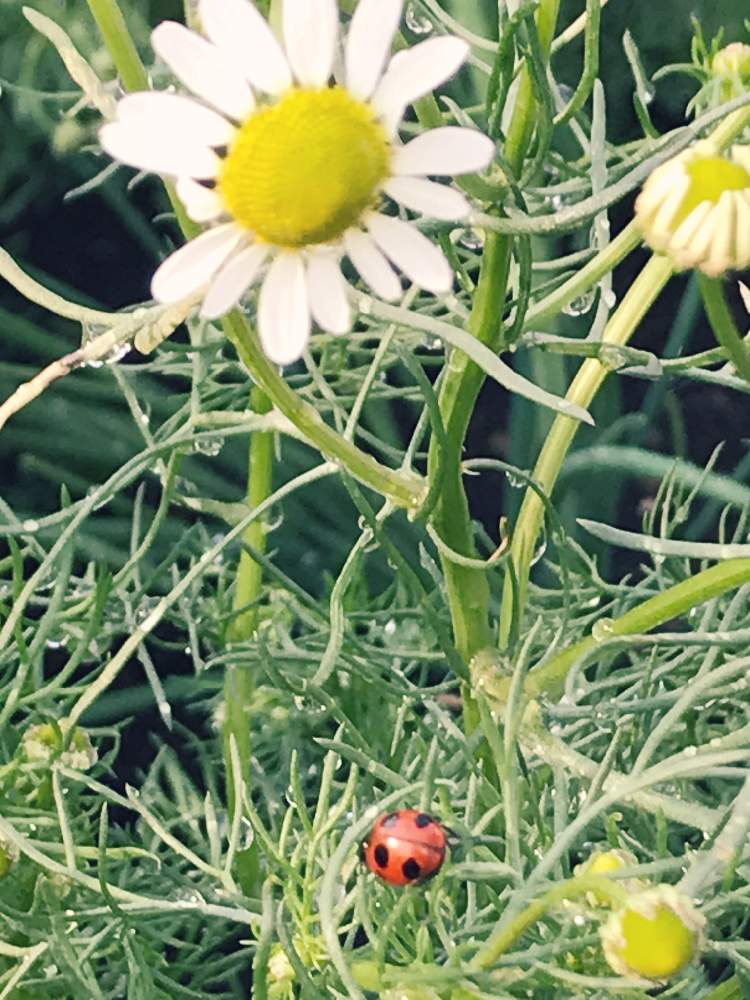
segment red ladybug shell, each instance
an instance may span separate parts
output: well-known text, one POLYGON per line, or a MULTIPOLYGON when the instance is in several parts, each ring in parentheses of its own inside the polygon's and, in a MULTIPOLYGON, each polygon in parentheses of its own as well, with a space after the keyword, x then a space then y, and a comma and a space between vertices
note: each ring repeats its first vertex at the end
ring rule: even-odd
POLYGON ((364 845, 364 858, 368 868, 391 885, 402 886, 423 881, 437 873, 443 863, 446 852, 447 837, 446 830, 435 818, 419 810, 405 809, 379 817, 364 845))

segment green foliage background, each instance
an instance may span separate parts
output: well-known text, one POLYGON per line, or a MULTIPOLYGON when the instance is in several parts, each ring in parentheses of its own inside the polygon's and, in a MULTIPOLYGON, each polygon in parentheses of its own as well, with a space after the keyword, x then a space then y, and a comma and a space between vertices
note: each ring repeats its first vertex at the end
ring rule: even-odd
MULTIPOLYGON (((344 996, 347 984, 334 948, 385 962, 384 988, 404 977, 453 997, 648 996, 644 988, 617 992, 595 952, 592 925, 582 931, 572 912, 555 913, 505 964, 525 970, 520 982, 488 974, 465 993, 435 956, 442 948, 457 963, 473 941, 487 938, 508 888, 505 860, 515 852, 529 868, 560 844, 549 877, 565 878, 596 842, 633 848, 644 876, 674 880, 722 821, 743 770, 739 763, 714 763, 699 782, 680 778, 681 754, 745 731, 748 705, 742 674, 728 672, 700 697, 686 701, 680 723, 663 731, 658 756, 676 769, 658 809, 609 807, 593 817, 583 840, 571 833, 593 775, 576 770, 576 753, 625 772, 693 676, 747 650, 747 594, 715 601, 679 623, 691 639, 613 648, 567 701, 541 707, 555 742, 532 769, 523 756, 500 779, 503 790, 524 787, 514 826, 501 801, 456 723, 456 684, 444 667, 452 653, 436 558, 417 529, 398 514, 382 529, 373 522, 372 497, 331 476, 292 494, 274 515, 259 640, 226 651, 236 545, 217 551, 234 517, 245 490, 247 437, 229 432, 188 441, 165 518, 156 459, 145 460, 127 489, 108 489, 31 599, 20 629, 30 648, 29 666, 45 683, 67 671, 63 688, 26 692, 11 724, 0 728, 3 764, 11 766, 23 727, 59 715, 211 546, 218 548, 210 570, 192 583, 84 719, 102 758, 94 778, 64 774, 74 843, 88 850, 80 868, 128 893, 165 900, 167 909, 102 897, 22 863, 0 900, 8 940, 22 945, 51 940, 51 952, 12 1000, 81 996, 151 1000, 161 997, 246 997, 254 963, 256 996, 344 996), (351 847, 367 826, 367 805, 385 800, 438 810, 463 841, 447 872, 422 895, 396 895, 358 875, 351 847), (252 826, 231 827, 216 716, 225 668, 251 664, 256 674, 252 826), (280 945, 292 956, 297 981, 287 994, 267 971, 280 945), (227 850, 236 854, 229 882, 195 868, 190 850, 222 870, 227 850), (309 685, 310 676, 331 651, 339 654, 327 687, 309 685), (350 550, 372 528, 340 591, 334 588, 350 550), (128 561, 150 524, 159 526, 145 552, 128 561), (171 849, 152 821, 157 815, 183 848, 171 849)), ((581 431, 555 501, 570 541, 551 538, 513 665, 539 662, 554 643, 571 641, 693 574, 689 562, 618 554, 577 531, 577 516, 640 529, 644 510, 685 539, 715 540, 731 483, 736 501, 726 522, 730 535, 750 494, 746 395, 697 383, 612 379, 596 403, 597 428, 581 431), (674 494, 656 494, 676 455, 699 471, 720 442, 727 443, 682 524, 686 464, 674 477, 674 494)), ((155 179, 130 188, 121 170, 90 193, 66 198, 107 164, 95 147, 96 116, 65 120, 72 90, 54 50, 27 25, 17 0, 0 0, 0 243, 41 282, 73 299, 117 309, 145 299, 152 268, 177 236, 155 179)), ((150 360, 131 355, 120 364, 73 373, 12 420, 0 434, 3 612, 70 520, 73 508, 152 443, 177 433, 194 410, 243 410, 247 399, 247 375, 223 342, 210 338, 196 349, 182 332, 150 360), (23 539, 23 569, 11 539, 23 539)), ((746 6, 738 0, 611 1, 604 14, 602 73, 608 104, 608 138, 621 143, 639 136, 621 34, 629 27, 648 71, 688 57, 693 11, 709 37, 723 25, 727 41, 742 37, 746 6)), ((81 329, 42 312, 5 285, 0 287, 0 396, 76 345, 81 329)), ((740 868, 707 907, 718 947, 665 996, 720 999, 714 984, 736 970, 747 978, 747 872, 740 868)), ((467 451, 529 468, 550 426, 550 415, 489 385, 476 412, 467 451)), ((699 350, 713 343, 691 278, 676 278, 640 329, 635 345, 658 353, 699 350)), ((404 449, 419 396, 395 353, 366 406, 360 443, 389 458, 404 449)), ((35 771, 14 786, 4 769, 1 813, 42 842, 51 858, 63 854, 50 789, 35 771)), ((522 492, 513 478, 481 476, 469 490, 489 551, 497 542, 497 518, 516 514, 522 492)), ((37 0, 34 7, 59 21, 104 77, 112 72, 84 3, 37 0)), ((338 399, 349 406, 373 354, 367 342, 348 357, 329 351, 321 366, 338 399)), ((517 368, 546 388, 563 393, 578 362, 543 352, 518 351, 517 368)), ((680 125, 692 88, 679 77, 662 81, 650 113, 662 132, 680 125)), ((175 3, 129 4, 124 9, 144 53, 150 25, 181 12, 175 3)), ((276 486, 313 467, 311 451, 284 438, 276 486)), ((478 31, 491 29, 494 4, 453 0, 453 14, 478 31)), ((577 80, 582 48, 575 43, 555 65, 560 80, 577 80)), ((403 333, 402 345, 434 369, 440 358, 414 333, 403 333)), ((615 290, 620 298, 647 256, 638 252, 617 271, 615 290)), ((560 316, 553 329, 568 336, 585 333, 588 317, 560 316)), ((572 237, 534 247, 547 258, 580 248, 572 237)), ((297 373, 290 380, 329 412, 315 385, 297 373)), ((612 212, 614 230, 630 218, 632 198, 612 212)), ((7 653, 1 664, 6 693, 18 666, 7 653)), ((580 2, 563 4, 562 24, 581 12, 580 2)), ((480 730, 495 751, 487 718, 480 730)))

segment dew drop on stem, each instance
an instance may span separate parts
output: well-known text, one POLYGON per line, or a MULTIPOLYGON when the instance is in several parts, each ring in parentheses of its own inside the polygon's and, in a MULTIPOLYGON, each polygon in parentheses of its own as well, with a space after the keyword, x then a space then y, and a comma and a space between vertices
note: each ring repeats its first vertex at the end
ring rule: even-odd
POLYGON ((415 35, 423 36, 429 34, 433 29, 432 21, 422 13, 417 3, 411 2, 407 6, 405 13, 405 23, 410 32, 415 35))
POLYGON ((567 305, 563 309, 563 314, 574 317, 583 315, 590 311, 595 298, 595 290, 591 290, 581 295, 576 297, 567 305))

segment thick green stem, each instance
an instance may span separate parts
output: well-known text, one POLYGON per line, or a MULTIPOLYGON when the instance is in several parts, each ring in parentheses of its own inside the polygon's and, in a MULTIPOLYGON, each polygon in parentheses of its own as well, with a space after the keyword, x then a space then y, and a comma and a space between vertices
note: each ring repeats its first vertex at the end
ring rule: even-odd
POLYGON ((123 86, 127 91, 149 90, 149 78, 132 39, 121 11, 116 0, 88 0, 89 7, 116 68, 123 86))
POLYGON ((653 597, 618 618, 606 623, 597 636, 591 635, 560 653, 527 677, 524 688, 528 697, 537 698, 541 693, 553 698, 561 695, 566 677, 575 663, 602 642, 614 637, 644 633, 684 614, 692 608, 750 582, 750 558, 729 560, 711 567, 653 597))
POLYGON ((422 478, 412 473, 393 471, 359 449, 325 423, 318 411, 303 401, 288 385, 265 355, 256 334, 241 314, 234 312, 225 317, 222 324, 225 334, 235 346, 245 366, 271 402, 324 457, 341 465, 356 479, 392 501, 395 505, 416 512, 425 494, 425 485, 422 478))
MULTIPOLYGON (((602 340, 607 344, 626 345, 644 316, 673 272, 673 265, 664 257, 654 256, 639 275, 605 329, 602 340)), ((544 505, 536 492, 527 489, 513 536, 512 555, 518 582, 517 592, 519 607, 523 608, 528 574, 544 516, 544 505)), ((552 491, 578 427, 578 421, 558 415, 546 439, 533 473, 534 479, 549 496, 552 491)), ((598 359, 588 359, 582 366, 572 384, 566 398, 588 408, 610 371, 598 359)), ((500 624, 500 644, 504 649, 511 633, 514 615, 513 588, 510 579, 506 578, 500 624)))
MULTIPOLYGON (((254 670, 248 666, 229 666, 225 673, 224 686, 225 716, 223 734, 228 791, 229 811, 233 811, 236 791, 233 786, 230 750, 230 737, 235 738, 243 778, 248 788, 250 779, 252 746, 251 723, 252 702, 255 686, 254 670)), ((228 629, 228 638, 234 642, 251 638, 257 626, 258 609, 254 604, 261 595, 262 566, 244 549, 240 555, 235 586, 234 607, 239 613, 228 629)), ((267 500, 272 491, 273 455, 273 433, 258 430, 250 435, 246 502, 249 509, 254 510, 267 500)), ((265 552, 267 535, 264 519, 260 518, 250 523, 241 539, 253 549, 261 553, 265 552)), ((271 402, 256 385, 251 392, 251 408, 259 414, 270 412, 271 402)))
MULTIPOLYGON (((251 637, 255 630, 257 622, 257 608, 249 606, 259 597, 262 577, 262 566, 245 549, 240 556, 234 598, 234 608, 238 613, 229 630, 229 639, 240 641, 251 637)), ((272 489, 274 435, 269 432, 256 431, 251 434, 249 447, 246 503, 249 509, 254 509, 270 496, 272 489)), ((242 539, 248 546, 262 554, 266 548, 266 529, 263 519, 251 522, 242 539)), ((270 412, 272 406, 268 396, 256 385, 251 392, 251 409, 261 415, 270 412)))
MULTIPOLYGON (((453 351, 441 385, 440 408, 446 432, 446 440, 442 456, 436 439, 431 442, 427 479, 433 477, 442 461, 443 488, 433 516, 434 525, 443 540, 454 550, 469 557, 476 555, 470 514, 460 467, 463 446, 470 418, 485 377, 484 372, 464 355, 453 351)), ((485 572, 441 558, 449 597, 456 649, 467 663, 492 641, 489 613, 490 590, 485 572)), ((470 333, 493 350, 498 350, 502 340, 502 317, 512 253, 512 238, 493 233, 487 233, 480 276, 469 324, 470 333)), ((530 73, 525 66, 521 73, 515 108, 505 147, 506 160, 516 175, 520 172, 533 134, 535 101, 530 73)), ((542 0, 537 15, 537 25, 544 53, 549 51, 559 8, 559 0, 542 0)))
POLYGON ((699 273, 698 278, 701 293, 708 318, 717 340, 724 350, 740 376, 750 383, 750 352, 737 328, 726 301, 723 285, 720 279, 713 279, 699 273))

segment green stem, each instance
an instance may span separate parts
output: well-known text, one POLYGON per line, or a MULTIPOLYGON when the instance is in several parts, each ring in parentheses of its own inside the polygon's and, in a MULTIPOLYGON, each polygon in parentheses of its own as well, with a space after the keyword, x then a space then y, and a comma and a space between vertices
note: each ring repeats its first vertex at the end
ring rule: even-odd
MULTIPOLYGON (((535 492, 527 490, 514 532, 511 555, 517 574, 518 612, 514 604, 512 581, 506 577, 501 614, 499 640, 502 649, 507 646, 516 614, 523 608, 531 561, 543 520, 543 506, 535 492)), ((604 342, 624 346, 631 338, 642 318, 671 275, 672 267, 666 258, 654 256, 640 274, 606 328, 603 337, 604 342)), ((549 496, 552 492, 577 429, 577 423, 565 417, 557 417, 542 449, 533 476, 549 496)), ((589 359, 582 366, 572 384, 566 398, 588 409, 609 371, 595 359, 589 359)), ((727 148, 750 124, 750 108, 742 108, 727 117, 707 139, 718 153, 727 148)), ((629 226, 620 236, 626 245, 629 226)), ((546 318, 552 312, 545 306, 543 313, 546 318)), ((534 318, 539 319, 542 314, 541 309, 534 318)))
POLYGON ((234 344, 245 366, 271 402, 324 457, 341 465, 357 480, 389 499, 397 506, 416 512, 425 493, 424 480, 415 474, 389 469, 351 443, 325 423, 318 411, 306 403, 290 388, 264 353, 257 336, 241 314, 234 312, 224 318, 222 325, 227 338, 234 344))
MULTIPOLYGON (((671 263, 664 257, 654 256, 639 275, 605 329, 602 339, 605 344, 625 345, 632 337, 643 317, 663 288, 673 271, 671 263)), ((513 535, 511 554, 518 579, 518 606, 523 609, 526 586, 531 562, 544 516, 544 507, 537 493, 527 490, 513 535)), ((532 475, 547 495, 551 494, 578 427, 578 422, 567 417, 557 416, 546 439, 532 475)), ((584 362, 572 384, 566 398, 588 408, 609 373, 609 369, 593 358, 584 362)), ((513 589, 510 579, 506 578, 500 624, 500 643, 504 648, 510 636, 514 617, 513 589)))
MULTIPOLYGON (((87 0, 89 7, 112 59, 124 89, 128 91, 138 91, 151 89, 148 74, 140 58, 121 11, 116 0, 87 0)), ((179 226, 185 237, 192 238, 200 232, 200 227, 189 218, 182 203, 177 196, 174 185, 171 181, 164 179, 163 182, 172 208, 179 226)))
MULTIPOLYGON (((225 717, 223 729, 224 755, 227 779, 229 811, 233 812, 236 793, 232 776, 230 748, 231 736, 235 739, 245 787, 250 788, 252 744, 251 716, 255 682, 253 669, 249 666, 229 666, 225 672, 224 685, 224 701, 225 717)), ((244 549, 240 555, 235 586, 234 609, 240 612, 229 627, 227 638, 233 641, 241 641, 251 638, 257 626, 258 610, 253 604, 261 596, 262 566, 244 549)), ((257 430, 250 435, 246 502, 249 510, 256 510, 272 493, 273 454, 273 433, 257 430)), ((263 518, 250 522, 241 539, 254 550, 264 554, 268 536, 263 518)), ((265 414, 271 410, 270 401, 256 385, 251 392, 251 407, 256 413, 265 414)))
POLYGON ((525 317, 524 330, 529 330, 541 323, 558 315, 571 302, 594 286, 632 251, 641 243, 641 237, 637 222, 633 220, 602 250, 575 274, 547 296, 530 307, 525 317))
POLYGON ((535 698, 544 693, 553 698, 561 694, 567 675, 574 664, 603 641, 613 637, 644 633, 684 614, 694 607, 750 582, 750 558, 729 560, 705 570, 657 595, 632 609, 617 619, 607 622, 601 638, 591 635, 563 651, 528 676, 524 690, 529 698, 535 698))
POLYGON ((700 289, 709 321, 718 342, 724 350, 740 376, 750 383, 750 351, 740 335, 726 301, 722 280, 710 278, 699 272, 698 279, 700 289))
POLYGON ((539 921, 550 911, 559 907, 564 901, 579 898, 591 893, 615 906, 622 905, 628 896, 627 890, 621 885, 607 877, 592 875, 584 875, 577 878, 573 878, 554 886, 540 898, 532 902, 508 924, 493 933, 471 962, 470 967, 474 972, 490 968, 517 942, 528 929, 539 921))
MULTIPOLYGON (((257 600, 261 590, 262 567, 245 549, 240 556, 234 598, 234 608, 238 613, 229 630, 229 638, 237 642, 250 638, 255 630, 257 622, 257 608, 248 606, 257 600)), ((274 435, 270 432, 256 431, 250 435, 246 502, 249 509, 254 509, 270 496, 272 489, 274 435)), ((266 528, 262 519, 250 523, 242 539, 251 549, 263 554, 266 550, 266 528)), ((251 395, 251 410, 262 415, 271 411, 273 405, 259 386, 254 386, 251 395)))
MULTIPOLYGON (((428 464, 428 480, 432 480, 442 461, 443 488, 433 516, 433 524, 443 541, 454 551, 474 559, 476 555, 470 512, 463 484, 460 464, 465 437, 478 394, 485 379, 485 373, 463 354, 453 350, 443 379, 440 394, 440 408, 446 433, 443 449, 435 438, 431 441, 428 464)), ((446 583, 457 651, 468 665, 479 650, 489 646, 492 640, 489 613, 490 592, 486 574, 481 570, 457 563, 443 556, 441 560, 446 583)), ((512 238, 487 232, 479 281, 469 323, 469 331, 492 350, 499 350, 502 340, 502 312, 505 300, 513 245, 512 238)), ((520 172, 533 134, 535 102, 530 72, 523 67, 514 111, 505 148, 506 161, 516 175, 520 172)), ((537 25, 544 53, 548 53, 557 19, 560 0, 542 0, 537 15, 537 25)), ((473 729, 476 714, 469 705, 466 723, 473 729)))
POLYGON ((149 90, 149 78, 128 29, 117 0, 88 0, 89 7, 116 68, 123 86, 129 91, 149 90))

